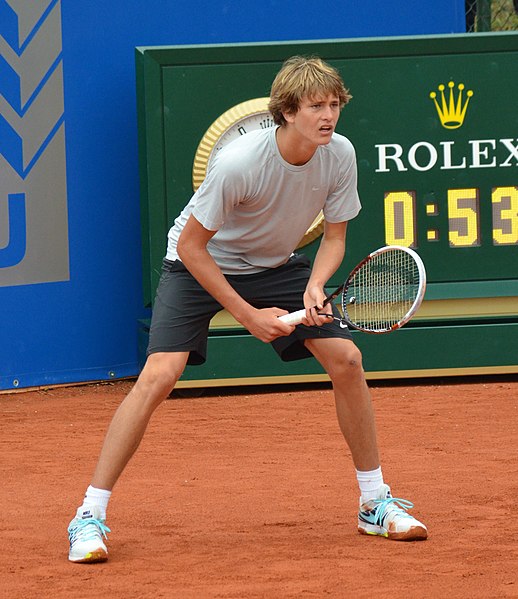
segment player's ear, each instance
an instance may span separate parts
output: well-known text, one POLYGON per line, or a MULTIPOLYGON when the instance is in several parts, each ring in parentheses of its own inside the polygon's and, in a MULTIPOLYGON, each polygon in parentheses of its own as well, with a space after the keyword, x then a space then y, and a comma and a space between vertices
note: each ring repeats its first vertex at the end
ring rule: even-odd
POLYGON ((282 114, 284 118, 287 123, 293 123, 295 119, 296 113, 297 112, 291 112, 283 111, 282 114))

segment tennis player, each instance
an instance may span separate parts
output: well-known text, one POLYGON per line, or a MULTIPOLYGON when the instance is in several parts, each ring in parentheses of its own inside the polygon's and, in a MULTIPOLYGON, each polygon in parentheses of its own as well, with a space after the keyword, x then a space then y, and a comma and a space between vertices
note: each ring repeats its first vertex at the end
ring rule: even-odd
POLYGON ((219 151, 203 183, 169 230, 167 251, 153 309, 147 361, 134 387, 120 405, 111 421, 90 486, 68 529, 70 545, 69 559, 74 562, 95 562, 107 560, 105 512, 113 488, 141 440, 153 411, 168 397, 187 364, 200 364, 205 362, 209 321, 223 307, 257 339, 270 344, 284 361, 315 356, 332 380, 339 425, 351 452, 360 491, 358 529, 361 533, 408 541, 427 538, 427 528, 407 512, 412 503, 395 498, 383 478, 377 446, 374 415, 362 365, 362 358, 348 331, 318 312, 337 310, 329 304, 323 309, 324 286, 344 260, 347 225, 360 212, 355 151, 349 139, 335 132, 341 110, 351 99, 338 72, 318 58, 293 57, 286 61, 273 82, 269 107, 277 126, 248 133, 219 151), (312 268, 307 258, 293 252, 321 209, 325 218, 324 232, 312 268), (305 307, 306 319, 297 327, 280 322, 279 316, 305 307))

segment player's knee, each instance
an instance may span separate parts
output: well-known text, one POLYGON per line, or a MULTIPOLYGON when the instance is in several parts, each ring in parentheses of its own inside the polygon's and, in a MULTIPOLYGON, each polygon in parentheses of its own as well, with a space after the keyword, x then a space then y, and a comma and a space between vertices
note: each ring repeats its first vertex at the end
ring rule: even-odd
POLYGON ((152 402, 159 403, 169 395, 182 373, 185 364, 178 360, 173 360, 166 356, 162 357, 153 354, 148 360, 137 382, 137 386, 145 398, 152 402))
POLYGON ((362 360, 362 355, 359 349, 355 346, 350 346, 337 355, 334 360, 331 368, 328 374, 332 380, 338 379, 343 377, 349 380, 352 378, 364 376, 362 360))

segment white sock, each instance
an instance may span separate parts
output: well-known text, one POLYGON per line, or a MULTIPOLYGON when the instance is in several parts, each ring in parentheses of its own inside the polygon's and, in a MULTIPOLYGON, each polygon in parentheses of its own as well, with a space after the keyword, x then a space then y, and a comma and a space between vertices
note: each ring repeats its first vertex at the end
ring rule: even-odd
POLYGON ((377 498, 377 491, 384 483, 381 467, 380 465, 377 469, 369 471, 356 471, 359 486, 361 494, 361 501, 364 503, 372 499, 377 498))
POLYGON ((83 503, 83 506, 88 507, 95 506, 99 507, 100 511, 100 515, 103 520, 107 519, 106 518, 106 512, 109 500, 111 496, 112 492, 107 490, 94 488, 91 484, 87 489, 83 503))

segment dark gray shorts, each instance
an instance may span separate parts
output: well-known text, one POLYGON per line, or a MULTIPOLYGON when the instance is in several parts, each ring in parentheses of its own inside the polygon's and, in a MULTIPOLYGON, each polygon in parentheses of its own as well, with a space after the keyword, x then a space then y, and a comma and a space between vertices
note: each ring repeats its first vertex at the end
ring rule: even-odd
MULTIPOLYGON (((198 283, 181 262, 164 260, 162 272, 153 308, 148 349, 148 355, 157 352, 191 352, 187 364, 196 365, 204 363, 206 359, 209 324, 213 316, 222 309, 221 305, 198 283)), ((305 255, 294 255, 283 266, 253 274, 243 275, 226 275, 226 279, 241 297, 258 309, 276 307, 284 309, 290 312, 303 308, 303 296, 311 271, 310 262, 305 255)), ((310 338, 352 338, 348 329, 340 327, 336 320, 321 326, 312 326, 298 325, 290 335, 275 339, 271 344, 282 360, 288 361, 306 358, 312 355, 304 346, 304 340, 310 338)), ((335 314, 339 315, 337 308, 333 307, 335 314)))

